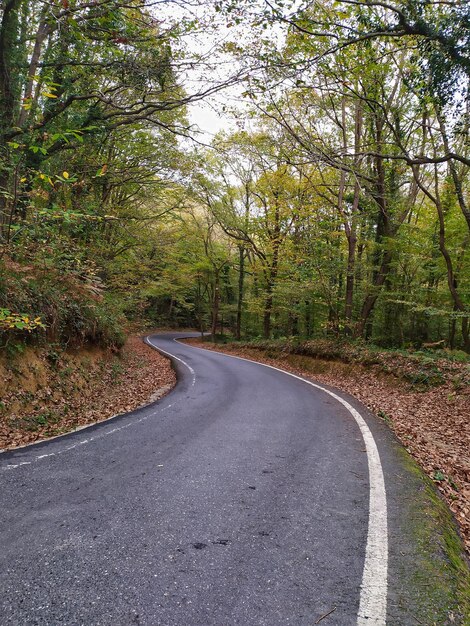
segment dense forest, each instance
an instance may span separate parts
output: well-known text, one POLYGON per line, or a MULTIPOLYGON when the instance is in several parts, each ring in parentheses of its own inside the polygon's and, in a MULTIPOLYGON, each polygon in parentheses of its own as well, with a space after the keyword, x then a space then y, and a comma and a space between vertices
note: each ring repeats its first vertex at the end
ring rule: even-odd
POLYGON ((464 0, 316 0, 312 2, 264 1, 153 2, 145 0, 2 0, 0 7, 0 325, 3 346, 13 346, 17 340, 122 345, 125 320, 145 321, 152 326, 190 327, 240 337, 342 337, 367 340, 385 347, 437 346, 470 351, 470 97, 470 4, 464 0), (224 115, 234 122, 208 142, 189 120, 190 106, 227 93, 224 115))

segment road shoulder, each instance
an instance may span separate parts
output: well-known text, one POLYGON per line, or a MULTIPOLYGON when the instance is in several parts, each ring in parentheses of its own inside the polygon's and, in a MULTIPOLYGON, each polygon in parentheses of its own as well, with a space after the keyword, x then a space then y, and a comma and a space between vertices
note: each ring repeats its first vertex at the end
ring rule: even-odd
MULTIPOLYGON (((326 384, 320 379, 321 384, 339 394, 359 410, 367 422, 378 445, 385 476, 388 502, 389 532, 389 563, 388 622, 396 626, 409 626, 411 618, 415 624, 446 626, 457 625, 470 626, 470 573, 469 564, 457 524, 447 505, 433 483, 403 446, 385 422, 370 412, 358 399, 344 391, 326 384)), ((258 351, 249 351, 210 345, 210 349, 234 356, 239 356, 276 367, 318 383, 317 378, 290 366, 283 360, 262 357, 258 351)), ((190 344, 207 349, 208 343, 190 340, 190 344)))

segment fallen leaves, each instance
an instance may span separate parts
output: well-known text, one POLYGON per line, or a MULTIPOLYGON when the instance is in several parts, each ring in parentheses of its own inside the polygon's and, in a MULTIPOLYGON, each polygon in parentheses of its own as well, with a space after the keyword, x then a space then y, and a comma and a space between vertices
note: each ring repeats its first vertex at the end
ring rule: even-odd
POLYGON ((130 411, 150 402, 155 401, 170 391, 177 381, 169 360, 145 344, 137 337, 129 337, 119 357, 110 353, 98 352, 78 356, 62 355, 58 368, 50 365, 46 355, 42 355, 41 375, 34 380, 34 392, 21 389, 21 381, 26 377, 10 374, 9 389, 2 397, 2 412, 0 416, 0 448, 12 448, 70 431, 91 423, 104 420, 114 415, 130 411))

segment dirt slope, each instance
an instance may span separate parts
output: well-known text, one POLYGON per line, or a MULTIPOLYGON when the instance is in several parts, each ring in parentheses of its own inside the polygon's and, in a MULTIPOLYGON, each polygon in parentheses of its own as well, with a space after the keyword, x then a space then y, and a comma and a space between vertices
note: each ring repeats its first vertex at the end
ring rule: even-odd
POLYGON ((165 395, 174 385, 176 381, 174 372, 169 361, 147 345, 138 337, 130 337, 119 355, 110 351, 94 348, 83 349, 69 352, 58 352, 53 349, 45 350, 26 348, 23 353, 0 361, 0 448, 11 448, 70 431, 82 426, 131 410, 165 395))

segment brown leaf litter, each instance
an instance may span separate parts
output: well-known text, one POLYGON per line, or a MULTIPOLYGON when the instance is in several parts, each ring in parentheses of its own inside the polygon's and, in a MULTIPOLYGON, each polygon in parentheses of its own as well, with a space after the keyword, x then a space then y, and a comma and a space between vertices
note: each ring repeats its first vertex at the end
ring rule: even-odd
POLYGON ((163 397, 176 384, 176 377, 169 360, 147 345, 138 337, 129 337, 120 354, 96 349, 87 349, 66 353, 27 348, 24 354, 0 364, 0 448, 13 448, 71 431, 83 426, 104 420, 114 415, 130 411, 163 397))

